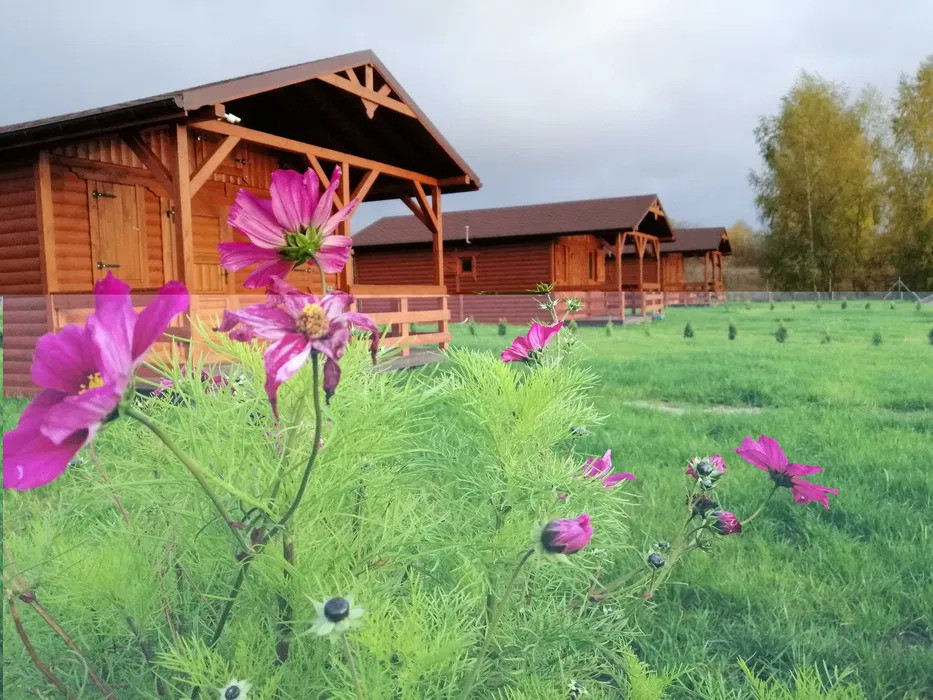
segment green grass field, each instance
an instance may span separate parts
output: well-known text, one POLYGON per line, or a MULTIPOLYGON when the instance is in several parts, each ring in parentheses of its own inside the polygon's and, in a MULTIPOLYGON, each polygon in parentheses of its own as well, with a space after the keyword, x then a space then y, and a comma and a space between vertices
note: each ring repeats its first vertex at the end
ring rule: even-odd
MULTIPOLYGON (((765 433, 778 439, 792 461, 824 466, 814 482, 840 489, 828 512, 819 504, 796 505, 785 491, 742 537, 731 539, 712 559, 701 554, 688 561, 654 602, 654 614, 636 645, 641 656, 656 668, 684 664, 704 666, 726 688, 740 683, 735 657, 744 657, 784 678, 795 663, 851 669, 869 698, 933 698, 933 415, 933 348, 927 336, 933 326, 933 308, 906 304, 849 302, 846 310, 837 302, 829 304, 732 304, 711 308, 668 308, 663 321, 612 329, 586 327, 578 330, 603 387, 596 405, 609 418, 582 447, 593 455, 611 447, 616 468, 638 474, 634 492, 642 499, 644 519, 633 524, 633 535, 642 537, 646 546, 669 533, 681 512, 668 506, 681 498, 684 463, 690 456, 721 452, 730 470, 726 506, 745 518, 767 493, 769 480, 730 451, 746 436, 765 433), (789 331, 783 345, 773 337, 780 323, 789 331), (688 321, 695 332, 691 340, 682 336, 688 321), (728 340, 728 324, 736 325, 737 339, 728 340), (873 345, 874 333, 881 333, 881 345, 873 345)), ((462 324, 455 329, 455 343, 500 352, 522 328, 514 327, 502 338, 494 326, 477 326, 474 336, 462 324)))

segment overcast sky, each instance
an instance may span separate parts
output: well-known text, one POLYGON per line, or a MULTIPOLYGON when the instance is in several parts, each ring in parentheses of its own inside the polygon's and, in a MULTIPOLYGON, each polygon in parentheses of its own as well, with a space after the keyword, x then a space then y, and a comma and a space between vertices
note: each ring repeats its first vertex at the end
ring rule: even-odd
MULTIPOLYGON (((656 192, 671 218, 699 225, 729 225, 738 218, 757 219, 746 174, 759 165, 753 130, 760 115, 772 114, 802 69, 859 89, 869 82, 891 96, 900 73, 912 73, 933 48, 933 0, 775 0, 457 1, 313 2, 309 0, 225 1, 0 0, 0 125, 89 108, 370 47, 484 181, 480 192, 452 196, 444 202, 448 210, 656 192)), ((399 203, 364 205, 355 217, 354 229, 385 213, 408 213, 399 203)))

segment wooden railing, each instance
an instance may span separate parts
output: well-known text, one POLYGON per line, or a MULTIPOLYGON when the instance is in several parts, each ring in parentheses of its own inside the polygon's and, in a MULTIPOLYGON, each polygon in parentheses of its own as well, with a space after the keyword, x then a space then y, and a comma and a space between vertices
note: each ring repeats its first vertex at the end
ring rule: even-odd
POLYGON ((447 291, 445 286, 419 285, 351 285, 349 290, 354 299, 355 310, 365 313, 380 327, 389 327, 381 342, 382 348, 400 348, 402 356, 409 356, 412 347, 437 345, 442 349, 446 348, 451 339, 449 328, 450 312, 448 308, 447 291), (413 324, 436 324, 436 329, 428 332, 418 332, 413 324))

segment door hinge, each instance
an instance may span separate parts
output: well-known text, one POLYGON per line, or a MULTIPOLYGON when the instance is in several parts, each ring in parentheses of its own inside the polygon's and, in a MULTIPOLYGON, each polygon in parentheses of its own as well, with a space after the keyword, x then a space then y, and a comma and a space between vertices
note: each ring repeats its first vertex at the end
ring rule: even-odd
POLYGON ((95 189, 92 192, 92 197, 97 198, 103 197, 106 198, 117 198, 116 194, 101 192, 95 189))

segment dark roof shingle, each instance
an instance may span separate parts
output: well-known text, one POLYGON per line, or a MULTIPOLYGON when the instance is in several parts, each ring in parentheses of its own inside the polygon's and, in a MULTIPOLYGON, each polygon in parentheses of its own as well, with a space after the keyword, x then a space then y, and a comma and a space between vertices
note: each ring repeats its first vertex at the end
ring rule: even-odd
MULTIPOLYGON (((465 240, 468 225, 470 240, 497 239, 527 236, 612 232, 631 230, 640 224, 649 213, 649 209, 658 199, 656 194, 645 195, 461 211, 443 213, 444 239, 450 241, 465 240)), ((413 215, 381 218, 353 236, 354 247, 426 243, 433 239, 429 230, 413 215)))

